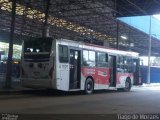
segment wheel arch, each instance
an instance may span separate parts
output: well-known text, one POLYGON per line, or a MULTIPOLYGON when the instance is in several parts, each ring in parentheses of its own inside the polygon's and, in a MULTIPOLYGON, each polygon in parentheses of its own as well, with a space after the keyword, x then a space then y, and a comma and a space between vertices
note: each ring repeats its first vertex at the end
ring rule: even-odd
POLYGON ((130 81, 131 83, 131 78, 128 76, 126 79, 126 81, 130 81))

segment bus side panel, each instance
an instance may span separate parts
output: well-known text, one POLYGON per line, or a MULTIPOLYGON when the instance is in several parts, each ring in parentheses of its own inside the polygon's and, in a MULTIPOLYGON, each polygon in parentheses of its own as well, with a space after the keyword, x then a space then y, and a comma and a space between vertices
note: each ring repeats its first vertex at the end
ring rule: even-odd
POLYGON ((98 80, 98 84, 107 85, 109 84, 110 72, 109 68, 97 68, 96 70, 97 74, 96 79, 98 80))
POLYGON ((125 86, 125 82, 128 77, 130 78, 132 86, 133 84, 133 73, 117 73, 117 79, 116 84, 117 82, 116 87, 119 88, 124 88, 125 86))
POLYGON ((59 79, 58 80, 60 86, 60 90, 68 91, 69 89, 69 64, 60 63, 58 67, 58 76, 61 78, 59 79))
MULTIPOLYGON (((85 89, 85 84, 86 78, 83 73, 84 72, 81 72, 81 84, 80 89, 83 90, 85 89)), ((80 70, 82 71, 82 69, 80 70)))
POLYGON ((57 62, 56 67, 56 81, 57 89, 59 90, 68 91, 69 89, 69 63, 60 63, 59 60, 58 43, 59 44, 57 41, 56 46, 56 51, 57 49, 56 54, 56 64, 57 62))
POLYGON ((99 82, 95 84, 95 89, 108 89, 110 82, 109 84, 110 74, 110 69, 108 68, 96 68, 96 78, 95 79, 99 82))
POLYGON ((53 73, 52 71, 53 76, 52 74, 53 77, 51 82, 52 86, 53 89, 57 89, 57 84, 56 75, 57 71, 56 73, 57 69, 56 70, 57 66, 57 61, 56 58, 57 58, 56 54, 57 56, 56 51, 57 53, 56 46, 56 40, 53 40, 52 47, 52 51, 50 52, 53 52, 53 61, 52 59, 53 63, 53 73))
POLYGON ((82 71, 81 76, 81 90, 84 90, 85 82, 85 81, 89 76, 93 78, 94 82, 94 89, 107 89, 109 85, 109 81, 110 75, 109 68, 96 68, 86 67, 82 67, 81 70, 82 71))
POLYGON ((81 87, 83 88, 81 88, 83 91, 85 84, 85 80, 86 82, 87 77, 92 77, 93 81, 94 79, 94 84, 98 84, 98 81, 94 78, 96 78, 96 68, 92 67, 90 67, 82 66, 81 69, 81 73, 82 71, 81 76, 81 87))

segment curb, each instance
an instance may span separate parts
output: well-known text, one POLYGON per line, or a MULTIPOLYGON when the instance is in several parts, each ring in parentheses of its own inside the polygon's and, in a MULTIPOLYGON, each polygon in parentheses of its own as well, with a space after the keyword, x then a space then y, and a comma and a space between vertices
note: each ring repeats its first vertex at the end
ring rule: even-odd
POLYGON ((160 83, 152 83, 150 84, 143 84, 142 87, 160 87, 160 83))

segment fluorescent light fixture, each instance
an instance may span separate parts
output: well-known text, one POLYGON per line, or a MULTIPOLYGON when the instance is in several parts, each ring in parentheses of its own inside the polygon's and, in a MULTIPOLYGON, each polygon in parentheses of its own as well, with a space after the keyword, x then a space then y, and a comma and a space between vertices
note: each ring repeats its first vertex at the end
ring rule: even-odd
POLYGON ((122 35, 121 38, 127 40, 127 37, 122 35))
POLYGON ((130 47, 134 47, 134 43, 130 43, 130 47))
POLYGON ((154 17, 159 20, 160 20, 160 14, 157 14, 152 16, 154 17))

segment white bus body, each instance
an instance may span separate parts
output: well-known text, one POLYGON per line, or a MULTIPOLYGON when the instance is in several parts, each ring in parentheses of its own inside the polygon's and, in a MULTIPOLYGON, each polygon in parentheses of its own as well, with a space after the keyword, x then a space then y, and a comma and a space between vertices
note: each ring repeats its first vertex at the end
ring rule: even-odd
POLYGON ((100 89, 109 89, 126 88, 129 84, 129 91, 134 82, 137 84, 141 84, 141 80, 139 77, 139 64, 138 62, 139 54, 134 52, 129 52, 106 48, 102 46, 98 46, 69 40, 63 39, 57 39, 53 40, 50 38, 44 38, 42 42, 49 40, 48 45, 51 46, 45 50, 47 51, 41 51, 40 47, 45 48, 42 44, 38 43, 38 38, 31 41, 27 42, 24 41, 23 46, 21 65, 21 77, 22 85, 26 87, 35 88, 48 88, 66 91, 73 91, 84 90, 88 89, 87 93, 91 93, 93 90, 100 89), (31 48, 34 46, 34 40, 37 48, 31 48), (33 43, 30 47, 30 42, 33 43), (130 81, 127 83, 126 85, 126 81, 130 81))

